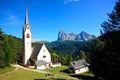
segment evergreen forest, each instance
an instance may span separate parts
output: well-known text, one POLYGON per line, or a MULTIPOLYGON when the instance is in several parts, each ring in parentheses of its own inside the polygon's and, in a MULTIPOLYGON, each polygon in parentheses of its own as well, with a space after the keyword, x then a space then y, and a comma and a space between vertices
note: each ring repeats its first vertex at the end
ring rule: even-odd
MULTIPOLYGON (((109 18, 101 24, 102 29, 100 31, 101 35, 98 37, 94 39, 87 41, 82 42, 80 41, 61 41, 47 42, 45 43, 52 56, 52 62, 55 63, 60 62, 63 64, 61 65, 66 65, 68 66, 70 61, 82 59, 86 59, 90 64, 90 68, 91 72, 95 75, 96 80, 116 80, 120 79, 120 40, 120 0, 118 0, 115 5, 113 10, 109 13, 107 14, 109 18)), ((23 46, 22 39, 16 37, 11 35, 4 34, 4 33, 1 28, 0 31, 0 68, 3 68, 7 66, 11 66, 9 65, 12 64, 16 63, 21 64, 22 62, 23 46)), ((39 44, 41 43, 36 43, 39 44)))

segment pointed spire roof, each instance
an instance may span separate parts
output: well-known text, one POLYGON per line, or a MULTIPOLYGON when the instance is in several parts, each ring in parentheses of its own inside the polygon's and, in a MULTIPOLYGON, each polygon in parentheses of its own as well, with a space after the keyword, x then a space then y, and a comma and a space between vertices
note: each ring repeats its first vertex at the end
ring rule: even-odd
POLYGON ((26 13, 25 20, 25 24, 29 24, 28 19, 28 8, 26 8, 26 13))
POLYGON ((28 8, 26 6, 26 12, 25 17, 24 28, 23 28, 25 32, 27 28, 28 31, 28 28, 30 32, 30 28, 28 18, 28 8))

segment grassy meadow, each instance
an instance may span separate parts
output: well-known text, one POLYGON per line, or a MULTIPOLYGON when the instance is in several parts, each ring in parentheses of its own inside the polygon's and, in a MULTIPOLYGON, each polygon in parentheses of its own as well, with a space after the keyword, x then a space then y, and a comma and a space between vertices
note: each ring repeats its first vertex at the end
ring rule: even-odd
POLYGON ((44 71, 50 72, 54 74, 67 75, 68 75, 67 68, 69 67, 65 66, 57 66, 59 67, 49 68, 44 70, 44 71))
POLYGON ((0 75, 1 75, 14 70, 16 68, 12 67, 6 67, 4 68, 0 68, 0 75))
POLYGON ((13 67, 8 67, 1 69, 0 70, 0 80, 73 80, 69 78, 69 76, 73 77, 80 78, 87 80, 92 80, 94 76, 92 73, 88 73, 78 74, 72 74, 74 73, 70 74, 67 70, 67 66, 59 66, 61 67, 56 67, 43 70, 43 71, 48 72, 49 72, 55 76, 53 76, 48 78, 48 76, 47 78, 45 73, 43 73, 35 72, 27 70, 20 68, 17 69, 13 67))
POLYGON ((8 70, 7 68, 4 68, 4 69, 0 69, 0 72, 1 74, 0 74, 0 80, 71 80, 69 78, 66 78, 66 77, 56 76, 57 75, 53 76, 53 77, 49 78, 46 77, 46 74, 43 73, 33 72, 33 71, 24 70, 24 69, 18 68, 16 71, 10 72, 10 70, 14 70, 15 68, 13 68, 11 67, 11 68, 9 68, 10 70, 8 70), (7 74, 4 73, 4 71, 6 72, 7 70, 9 71, 9 73, 7 74), (3 72, 4 74, 2 74, 3 72), (1 72, 2 72, 2 73, 1 72))

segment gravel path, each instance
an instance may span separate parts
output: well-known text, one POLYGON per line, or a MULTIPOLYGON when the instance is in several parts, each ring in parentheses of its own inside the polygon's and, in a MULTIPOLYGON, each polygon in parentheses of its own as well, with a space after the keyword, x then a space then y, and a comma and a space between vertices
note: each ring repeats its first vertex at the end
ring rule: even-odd
POLYGON ((9 74, 14 72, 17 71, 18 67, 17 67, 12 71, 10 71, 4 74, 0 75, 0 77, 1 77, 9 75, 9 74))
POLYGON ((36 72, 48 74, 48 73, 51 74, 56 75, 54 76, 59 76, 68 78, 74 80, 81 80, 83 79, 79 79, 74 77, 63 75, 50 73, 50 72, 43 71, 35 69, 31 69, 26 67, 24 67, 20 65, 11 65, 17 68, 13 71, 15 71, 19 68, 20 68, 31 71, 36 72))

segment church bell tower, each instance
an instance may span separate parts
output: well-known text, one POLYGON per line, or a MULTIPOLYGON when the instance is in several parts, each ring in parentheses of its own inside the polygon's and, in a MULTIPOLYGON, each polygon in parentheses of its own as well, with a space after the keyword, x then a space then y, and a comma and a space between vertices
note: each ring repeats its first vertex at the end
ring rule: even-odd
POLYGON ((28 9, 26 7, 26 12, 24 25, 23 32, 23 45, 24 49, 23 56, 23 65, 27 65, 30 58, 32 51, 31 53, 32 48, 31 43, 32 45, 31 40, 31 33, 29 24, 28 19, 28 9))

